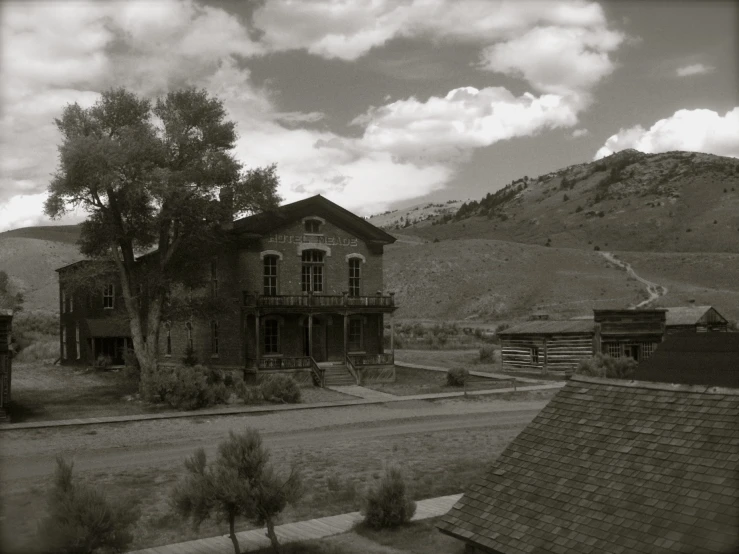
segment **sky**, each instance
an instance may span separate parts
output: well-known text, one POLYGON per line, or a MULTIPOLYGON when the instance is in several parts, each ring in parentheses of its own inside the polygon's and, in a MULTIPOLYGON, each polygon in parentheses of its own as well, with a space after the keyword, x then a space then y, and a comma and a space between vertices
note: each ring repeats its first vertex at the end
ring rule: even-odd
POLYGON ((34 225, 77 223, 86 216, 80 211, 52 223, 42 212, 61 137, 53 122, 70 103, 91 107, 104 90, 122 86, 151 99, 188 85, 203 88, 222 100, 240 135, 234 153, 247 168, 277 163, 282 197, 286 203, 319 193, 362 216, 419 203, 479 198, 522 176, 532 177, 629 148, 650 152, 689 150, 739 158, 739 2, 657 0, 598 2, 579 0, 504 1, 492 0, 266 0, 260 1, 152 0, 13 2, 0 3, 0 231, 34 225))

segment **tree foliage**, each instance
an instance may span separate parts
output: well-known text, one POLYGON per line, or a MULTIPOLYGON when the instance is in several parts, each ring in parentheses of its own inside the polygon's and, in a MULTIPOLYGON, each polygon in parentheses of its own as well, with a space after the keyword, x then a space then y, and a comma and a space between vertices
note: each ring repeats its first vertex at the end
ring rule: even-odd
POLYGON ((72 481, 73 464, 58 456, 54 479, 54 483, 48 499, 48 514, 40 523, 38 528, 42 551, 57 554, 68 553, 83 554, 101 552, 124 552, 133 539, 132 529, 141 514, 132 501, 110 503, 99 490, 91 486, 72 481))
POLYGON ((209 259, 214 245, 227 242, 224 226, 237 214, 259 211, 276 205, 278 179, 275 166, 245 170, 232 153, 237 137, 234 123, 228 119, 222 102, 205 91, 189 88, 172 92, 152 102, 124 89, 107 90, 93 107, 83 108, 77 104, 68 105, 56 123, 63 139, 59 147, 59 165, 50 183, 45 208, 47 215, 55 219, 75 208, 85 209, 90 215, 82 225, 80 247, 84 255, 113 264, 118 274, 130 322, 134 349, 142 368, 142 376, 155 369, 160 324, 173 298, 171 291, 179 284, 192 288, 201 285, 204 277, 203 259, 209 259), (146 291, 146 303, 137 293, 140 286, 146 291))
POLYGON ((217 459, 208 466, 205 452, 201 449, 185 461, 186 474, 176 486, 171 497, 171 505, 178 514, 187 519, 191 519, 196 527, 208 518, 229 522, 229 532, 235 553, 239 554, 239 546, 235 531, 235 519, 242 517, 260 526, 266 525, 268 536, 276 553, 280 553, 280 546, 274 530, 276 518, 288 504, 297 501, 302 493, 300 475, 293 470, 287 478, 280 477, 269 462, 269 451, 263 446, 261 437, 256 430, 249 429, 238 435, 231 431, 228 439, 219 445, 217 459))
POLYGON ((13 294, 10 289, 10 282, 8 274, 4 271, 0 270, 0 309, 9 309, 16 313, 23 309, 24 296, 22 292, 17 292, 13 294))

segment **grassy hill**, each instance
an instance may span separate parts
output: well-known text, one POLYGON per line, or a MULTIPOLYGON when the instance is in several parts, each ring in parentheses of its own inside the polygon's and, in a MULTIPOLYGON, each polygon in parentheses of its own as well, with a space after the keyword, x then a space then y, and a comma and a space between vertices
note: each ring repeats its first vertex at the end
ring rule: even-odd
POLYGON ((463 202, 458 200, 452 200, 442 203, 427 203, 414 205, 406 208, 388 211, 380 214, 376 214, 368 218, 369 222, 379 227, 390 229, 400 229, 409 225, 437 219, 449 215, 454 215, 458 210, 462 206, 463 202))
POLYGON ((455 215, 442 216, 414 224, 403 230, 429 240, 437 239, 483 238, 570 248, 668 252, 739 252, 739 159, 688 152, 672 152, 661 154, 644 154, 630 149, 594 162, 577 165, 533 179, 525 177, 482 199, 462 205, 455 215))

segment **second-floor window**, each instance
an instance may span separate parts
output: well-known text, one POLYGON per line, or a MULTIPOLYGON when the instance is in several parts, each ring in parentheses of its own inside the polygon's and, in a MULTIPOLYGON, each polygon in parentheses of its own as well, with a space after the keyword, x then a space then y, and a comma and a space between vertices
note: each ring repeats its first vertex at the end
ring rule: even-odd
POLYGON ((323 275, 324 255, 323 251, 317 250, 304 250, 302 253, 302 269, 301 278, 302 292, 305 293, 311 292, 316 293, 322 293, 324 289, 323 275))
POLYGON ((349 296, 360 296, 361 284, 361 260, 358 258, 349 258, 349 296))
POLYGON ((114 284, 106 284, 103 289, 103 309, 114 309, 114 284))
POLYGON ((304 222, 305 233, 310 234, 320 234, 321 220, 309 219, 304 222))
POLYGON ((270 255, 271 256, 264 256, 263 264, 264 277, 263 275, 264 287, 263 294, 267 296, 273 296, 277 295, 277 263, 278 257, 270 255))

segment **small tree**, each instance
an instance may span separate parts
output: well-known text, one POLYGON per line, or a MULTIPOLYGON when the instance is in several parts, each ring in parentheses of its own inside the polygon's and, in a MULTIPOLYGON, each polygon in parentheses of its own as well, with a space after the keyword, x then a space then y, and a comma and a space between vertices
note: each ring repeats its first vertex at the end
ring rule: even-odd
POLYGON ((58 457, 53 487, 48 497, 48 515, 39 523, 38 530, 44 552, 57 553, 123 552, 133 539, 132 528, 141 514, 132 501, 110 503, 100 491, 88 485, 73 482, 72 475, 73 463, 69 463, 62 457, 58 457))
POLYGON ((212 517, 218 521, 228 521, 229 533, 236 554, 240 552, 238 540, 235 534, 235 521, 237 517, 243 517, 257 525, 266 525, 267 533, 275 553, 280 554, 280 546, 274 529, 276 518, 287 505, 298 500, 302 492, 300 475, 293 470, 287 478, 280 478, 269 463, 269 451, 263 446, 261 437, 256 430, 248 429, 242 434, 238 435, 231 431, 228 439, 219 445, 217 460, 208 466, 204 449, 197 450, 194 455, 185 461, 186 475, 176 486, 171 497, 171 505, 178 514, 187 519, 191 519, 196 527, 205 520, 212 517))
POLYGON ((396 467, 389 467, 376 489, 370 490, 366 496, 362 512, 365 517, 365 523, 374 529, 393 528, 409 522, 415 513, 416 503, 407 496, 404 478, 400 469, 396 467))

